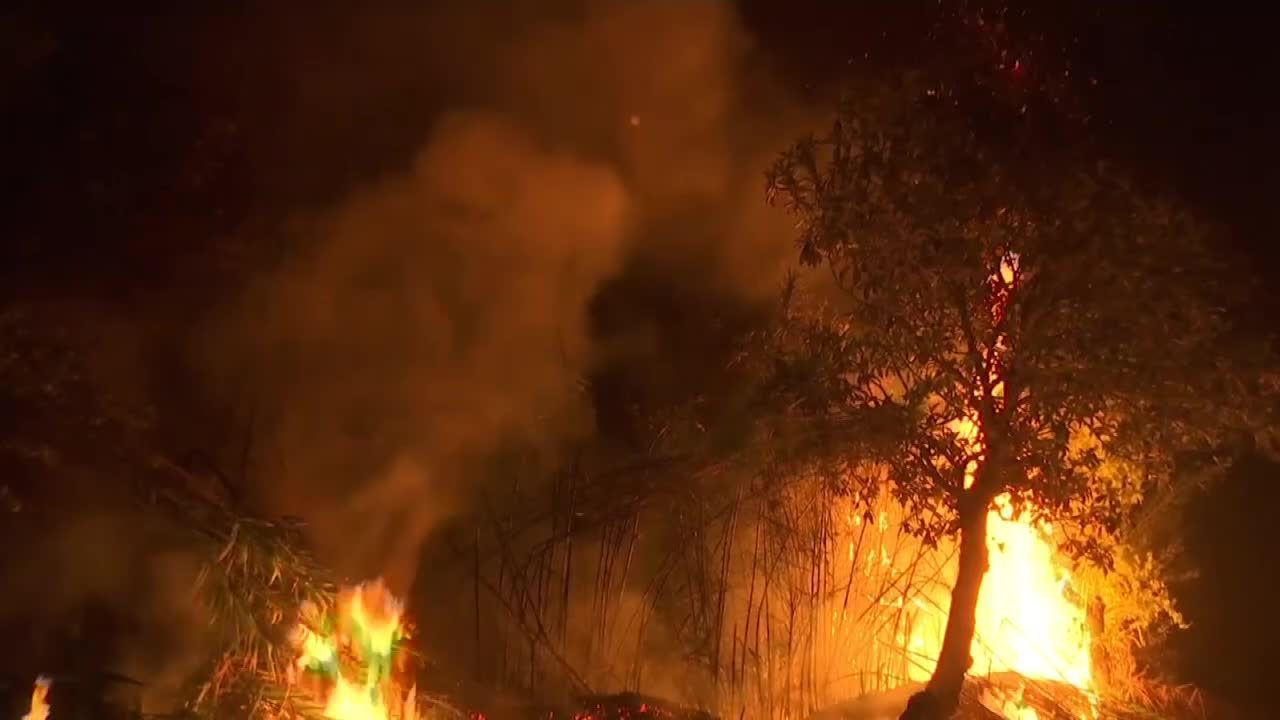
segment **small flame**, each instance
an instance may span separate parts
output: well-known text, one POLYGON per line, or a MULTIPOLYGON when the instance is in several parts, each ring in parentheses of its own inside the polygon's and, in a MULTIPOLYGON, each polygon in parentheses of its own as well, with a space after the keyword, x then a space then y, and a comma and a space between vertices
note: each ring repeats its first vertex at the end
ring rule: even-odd
POLYGON ((48 701, 48 694, 52 682, 50 678, 41 676, 36 679, 33 687, 29 713, 24 716, 22 720, 48 720, 51 707, 48 701))
POLYGON ((402 692, 392 676, 399 643, 407 634, 402 622, 403 607, 380 579, 345 590, 339 596, 336 611, 331 617, 317 618, 323 622, 309 622, 319 614, 314 607, 304 609, 304 620, 295 628, 294 641, 299 653, 297 664, 298 670, 318 676, 329 685, 324 697, 324 717, 334 720, 416 720, 420 717, 416 697, 416 685, 402 692), (344 672, 343 658, 350 655, 356 660, 357 670, 353 673, 344 672))

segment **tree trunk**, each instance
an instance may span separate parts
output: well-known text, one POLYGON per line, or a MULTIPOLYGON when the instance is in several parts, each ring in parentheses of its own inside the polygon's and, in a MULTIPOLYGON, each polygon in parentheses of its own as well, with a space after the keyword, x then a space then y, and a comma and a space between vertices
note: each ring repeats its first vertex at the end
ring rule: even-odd
POLYGON ((975 632, 977 603, 983 579, 988 568, 987 525, 988 513, 987 502, 973 502, 962 512, 958 574, 953 589, 945 633, 936 668, 925 689, 912 698, 899 720, 944 720, 952 715, 958 706, 963 683, 972 661, 970 652, 975 632))

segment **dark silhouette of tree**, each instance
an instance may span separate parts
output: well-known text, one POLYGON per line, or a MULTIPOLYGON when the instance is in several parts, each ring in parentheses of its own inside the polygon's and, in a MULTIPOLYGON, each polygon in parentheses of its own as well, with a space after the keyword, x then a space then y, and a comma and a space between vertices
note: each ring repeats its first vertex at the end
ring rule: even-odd
POLYGON ((836 436, 857 472, 841 471, 853 494, 884 484, 907 511, 906 529, 931 542, 959 534, 959 566, 941 652, 932 679, 902 717, 943 718, 955 709, 969 664, 978 596, 987 567, 987 513, 998 500, 1069 530, 1063 550, 1107 566, 1114 535, 1144 495, 1171 478, 1177 457, 1195 451, 1212 460, 1263 420, 1263 346, 1233 332, 1230 311, 1248 298, 1248 283, 1204 227, 1172 205, 1149 197, 1094 157, 1085 133, 1044 93, 1006 92, 980 74, 952 73, 945 82, 918 75, 852 92, 829 133, 794 144, 769 173, 769 195, 798 218, 800 261, 829 270, 840 299, 817 311, 792 308, 769 340, 777 392, 799 413, 845 429, 836 436))

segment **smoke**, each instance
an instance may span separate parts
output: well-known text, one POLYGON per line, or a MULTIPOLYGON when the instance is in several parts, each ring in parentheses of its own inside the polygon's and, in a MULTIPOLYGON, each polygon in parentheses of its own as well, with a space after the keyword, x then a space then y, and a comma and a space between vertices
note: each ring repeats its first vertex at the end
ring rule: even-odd
POLYGON ((144 635, 126 644, 117 660, 117 668, 127 677, 146 678, 139 697, 141 711, 145 714, 163 714, 175 712, 191 699, 188 695, 192 678, 208 667, 208 658, 214 647, 208 616, 201 604, 193 601, 193 593, 199 582, 201 559, 192 553, 169 551, 146 556, 139 599, 130 607, 144 635))
POLYGON ((372 97, 399 108, 391 82, 422 86, 406 79, 406 63, 454 91, 434 101, 452 109, 434 113, 411 163, 359 184, 328 209, 294 217, 288 227, 297 251, 238 300, 197 350, 219 392, 231 387, 270 408, 259 421, 253 485, 272 510, 310 519, 317 541, 342 570, 353 575, 391 574, 393 588, 412 580, 418 547, 435 526, 470 500, 474 461, 515 438, 553 443, 592 432, 591 408, 577 387, 581 378, 605 362, 623 362, 638 372, 679 374, 680 350, 634 339, 655 334, 649 316, 601 330, 588 325, 593 301, 639 267, 662 288, 687 287, 686 297, 744 306, 772 299, 790 251, 785 219, 763 205, 762 169, 807 116, 778 90, 728 4, 661 2, 514 5, 510 19, 493 21, 489 9, 459 2, 410 12, 373 11, 349 22, 345 42, 363 65, 358 76, 337 74, 321 89, 304 80, 316 74, 289 66, 317 101, 316 116, 293 118, 305 127, 339 110, 324 103, 372 97))
POLYGON ((255 323, 245 313, 235 317, 231 335, 248 328, 247 350, 281 414, 276 419, 274 442, 287 463, 269 481, 270 503, 311 515, 318 539, 348 571, 376 575, 389 562, 411 573, 413 549, 457 499, 467 459, 492 449, 505 438, 534 433, 543 422, 567 429, 573 425, 574 383, 591 361, 584 311, 592 292, 621 266, 629 196, 613 169, 544 147, 509 120, 489 113, 456 113, 441 118, 408 173, 364 187, 312 224, 321 240, 301 258, 265 280, 254 299, 264 311, 255 323))
POLYGON ((84 603, 99 600, 113 601, 127 597, 135 589, 134 576, 138 569, 132 559, 138 551, 139 533, 125 530, 133 525, 128 517, 112 512, 84 512, 66 522, 44 528, 27 551, 4 564, 5 601, 0 610, 19 609, 34 625, 53 626, 81 608, 84 603), (102 538, 120 538, 125 544, 114 547, 104 542, 102 538))
POLYGON ((589 3, 578 18, 538 24, 507 49, 496 87, 500 105, 543 136, 605 155, 624 178, 636 201, 638 220, 631 253, 661 264, 678 280, 695 273, 698 281, 753 300, 774 291, 777 275, 790 253, 784 218, 764 207, 762 178, 768 162, 809 118, 784 95, 761 58, 753 54, 751 40, 729 4, 662 1, 643 3, 589 3))
MULTIPOLYGON (((140 699, 145 709, 152 712, 171 711, 187 699, 181 695, 193 673, 204 665, 210 645, 207 619, 193 599, 199 556, 175 546, 175 530, 147 514, 113 503, 110 498, 99 496, 93 487, 82 487, 78 497, 67 497, 57 512, 24 512, 12 528, 11 544, 21 539, 24 552, 10 554, 0 566, 0 581, 6 590, 0 609, 0 626, 14 646, 23 648, 3 665, 18 676, 33 672, 112 671, 144 682, 140 699), (173 549, 157 552, 162 545, 173 549)), ((100 476, 83 474, 84 482, 103 481, 100 476)))
MULTIPOLYGON (((687 377, 705 349, 662 338, 666 317, 696 317, 694 341, 713 331, 700 318, 771 301, 792 252, 787 219, 763 204, 763 171, 774 154, 809 125, 815 115, 784 93, 728 3, 515 0, 503 8, 461 0, 452 3, 372 4, 353 13, 316 5, 301 23, 294 11, 263 7, 187 21, 201 29, 165 41, 176 48, 191 40, 192 97, 252 108, 244 128, 218 119, 216 136, 242 148, 248 171, 223 175, 205 200, 236 184, 261 194, 262 212, 247 230, 210 252, 218 261, 187 290, 200 294, 225 276, 236 275, 207 321, 175 330, 176 317, 202 305, 169 286, 159 298, 139 291, 93 333, 92 372, 113 393, 151 400, 161 409, 159 434, 183 450, 221 443, 214 420, 225 407, 252 408, 241 428, 252 442, 218 459, 247 496, 271 514, 301 515, 322 553, 350 578, 384 575, 399 593, 414 581, 422 545, 444 520, 473 505, 484 459, 514 442, 552 447, 596 432, 593 401, 581 391, 581 379, 607 365, 654 384, 687 377), (180 335, 190 376, 149 366, 174 341, 180 335), (605 295, 630 311, 601 324, 594 313, 605 295)), ((147 676, 147 709, 165 707, 204 656, 203 622, 190 600, 195 558, 155 551, 174 544, 169 534, 149 532, 131 511, 80 512, 62 526, 29 529, 41 542, 3 569, 5 627, 28 622, 51 652, 77 643, 35 630, 74 625, 86 606, 104 606, 123 619, 103 656, 127 674, 147 676)), ((215 175, 221 149, 191 149, 195 175, 215 175)), ((629 616, 642 604, 629 587, 620 602, 629 616)), ((185 265, 165 279, 176 287, 191 278, 185 265)), ((166 207, 165 217, 198 214, 166 207)))

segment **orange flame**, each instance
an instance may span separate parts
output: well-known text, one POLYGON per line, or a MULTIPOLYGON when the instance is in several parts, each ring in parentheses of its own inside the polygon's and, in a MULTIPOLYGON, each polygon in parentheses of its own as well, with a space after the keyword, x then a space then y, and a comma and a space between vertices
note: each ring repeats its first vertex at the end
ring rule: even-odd
MULTIPOLYGON (((1072 575, 1058 564, 1051 540, 1052 526, 1022 517, 1015 517, 1006 497, 1000 497, 989 515, 988 544, 991 559, 976 611, 976 630, 971 652, 974 662, 971 672, 977 675, 1011 672, 1029 679, 1065 682, 1091 695, 1095 688, 1091 667, 1091 639, 1084 606, 1067 594, 1072 575)), ((916 623, 909 639, 911 651, 922 659, 910 669, 911 680, 928 681, 941 648, 950 598, 941 587, 922 617, 916 623)), ((1038 720, 1038 715, 1014 697, 993 708, 1009 720, 1038 720)))
MULTIPOLYGON (((1027 517, 1015 518, 1006 498, 1000 497, 989 515, 988 545, 991 559, 976 611, 976 634, 971 653, 974 659, 973 673, 1015 672, 1025 677, 1063 682, 1086 690, 1093 687, 1089 648, 1091 640, 1084 607, 1066 593, 1072 576, 1058 564, 1049 536, 1051 526, 1033 524, 1027 517)), ((911 670, 912 680, 927 680, 932 671, 932 661, 940 647, 950 598, 940 590, 933 604, 937 610, 918 624, 911 637, 912 647, 926 659, 911 670)))
POLYGON ((41 676, 36 679, 33 689, 29 712, 24 716, 22 720, 48 720, 51 707, 48 701, 48 694, 52 682, 50 678, 41 676))
MULTIPOLYGON (((1085 608, 1066 594, 1072 576, 1058 564, 1052 541, 1053 527, 1047 523, 1035 523, 1025 514, 1016 518, 1008 495, 997 497, 988 517, 989 564, 976 611, 976 632, 971 651, 974 673, 1014 672, 1023 677, 1067 683, 1092 695, 1094 688, 1090 652, 1091 640, 1085 608)), ((1017 254, 1005 255, 992 279, 996 287, 992 310, 996 319, 1005 313, 1018 282, 1019 265, 1017 254)), ((918 626, 910 641, 912 649, 929 648, 922 654, 934 659, 940 651, 949 597, 937 598, 938 616, 918 626)), ((965 418, 950 425, 958 438, 976 450, 981 450, 980 428, 973 418, 965 418)), ((1008 720, 1038 720, 1037 714, 1016 698, 998 709, 1008 720)), ((990 396, 998 403, 1005 400, 1003 379, 993 370, 990 396)), ((934 668, 916 665, 913 679, 926 681, 934 668)), ((1005 347, 1003 336, 996 338, 994 351, 996 366, 1005 347)), ((975 461, 966 470, 965 489, 974 484, 975 461)))
POLYGON ((315 607, 304 608, 304 620, 295 628, 294 641, 299 653, 296 665, 300 671, 316 676, 327 689, 323 694, 324 717, 334 720, 417 720, 420 716, 416 698, 416 685, 403 692, 393 677, 399 642, 407 635, 402 621, 403 607, 380 580, 344 590, 339 596, 336 611, 331 617, 316 617, 320 614, 315 607), (356 666, 350 673, 344 666, 344 659, 356 666))

